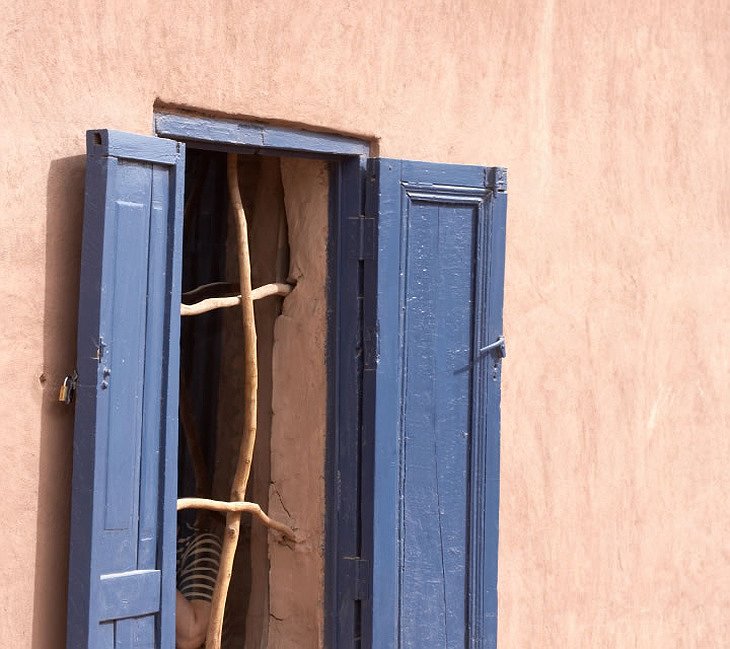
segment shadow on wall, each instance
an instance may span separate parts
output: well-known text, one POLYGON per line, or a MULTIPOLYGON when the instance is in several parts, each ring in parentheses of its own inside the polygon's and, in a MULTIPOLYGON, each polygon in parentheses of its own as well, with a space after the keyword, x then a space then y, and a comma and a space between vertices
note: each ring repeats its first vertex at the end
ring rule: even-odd
POLYGON ((84 190, 85 155, 56 159, 51 162, 47 182, 47 199, 43 349, 43 374, 39 378, 44 388, 43 393, 39 465, 32 649, 56 649, 65 644, 71 471, 72 467, 73 408, 57 401, 59 387, 65 375, 71 373, 76 363, 76 344, 84 190))

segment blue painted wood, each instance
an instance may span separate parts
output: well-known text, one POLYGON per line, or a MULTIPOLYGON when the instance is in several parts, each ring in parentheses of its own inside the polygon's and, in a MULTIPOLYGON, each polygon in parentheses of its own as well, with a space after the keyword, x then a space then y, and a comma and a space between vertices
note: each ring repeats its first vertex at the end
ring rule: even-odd
POLYGON ((167 165, 176 165, 179 157, 178 141, 170 140, 163 140, 156 144, 152 152, 148 144, 149 136, 110 130, 93 130, 87 132, 87 155, 103 155, 132 160, 140 160, 167 165))
POLYGON ((366 201, 367 214, 378 221, 378 234, 376 300, 377 340, 375 389, 374 414, 372 435, 373 439, 373 519, 371 548, 369 553, 372 559, 372 647, 393 648, 398 646, 400 618, 400 541, 401 529, 400 490, 400 418, 402 394, 401 350, 402 304, 401 296, 404 277, 401 260, 401 242, 404 232, 404 224, 401 213, 401 165, 399 161, 373 160, 370 164, 366 201))
POLYGON ((99 618, 102 622, 126 618, 146 616, 156 613, 160 609, 161 579, 161 572, 157 570, 138 570, 115 574, 102 575, 99 587, 99 618))
MULTIPOLYGON (((471 574, 469 588, 470 595, 471 647, 476 649, 497 647, 497 593, 500 451, 501 350, 495 346, 485 358, 476 352, 474 363, 474 381, 476 393, 482 395, 473 411, 474 441, 471 467, 474 485, 471 494, 471 518, 470 563, 482 567, 471 574)), ((493 191, 487 226, 481 229, 477 255, 477 266, 488 270, 478 275, 476 296, 477 302, 475 325, 476 338, 475 349, 479 350, 502 337, 507 200, 506 187, 506 175, 503 169, 497 169, 493 175, 493 191)))
MULTIPOLYGON (((490 168, 468 165, 463 165, 436 163, 427 163, 404 160, 401 163, 403 178, 409 178, 410 185, 414 187, 440 185, 450 188, 464 188, 466 194, 474 190, 479 191, 486 186, 490 168)), ((453 197, 458 198, 458 192, 452 192, 453 197)))
POLYGON ((90 131, 87 138, 88 150, 78 335, 78 382, 74 446, 67 647, 77 648, 174 646, 175 529, 180 248, 182 215, 183 146, 167 140, 108 131, 90 131))
POLYGON ((365 159, 349 155, 330 164, 329 270, 328 301, 329 306, 328 333, 328 428, 326 474, 326 534, 325 609, 326 646, 346 649, 357 646, 356 640, 362 632, 362 594, 358 590, 358 571, 363 552, 362 473, 362 410, 361 405, 363 366, 362 343, 362 264, 359 258, 362 181, 365 159))
POLYGON ((175 631, 176 582, 176 544, 177 510, 178 428, 180 343, 180 325, 179 308, 181 292, 182 270, 185 144, 179 143, 180 155, 178 162, 171 171, 170 184, 170 201, 167 223, 168 251, 165 261, 166 284, 169 288, 170 298, 166 306, 167 334, 164 339, 165 345, 163 358, 167 358, 167 364, 163 366, 167 387, 163 394, 162 411, 167 425, 161 427, 161 470, 163 475, 161 507, 163 540, 161 546, 162 585, 161 608, 164 613, 159 621, 161 647, 174 647, 175 631))
POLYGON ((503 292, 505 194, 497 190, 495 169, 376 159, 370 163, 367 213, 378 219, 378 244, 376 296, 377 326, 377 359, 375 373, 372 545, 372 646, 406 648, 436 647, 481 649, 496 646, 496 586, 499 474, 499 387, 501 358, 496 349, 482 358, 477 351, 502 334, 501 308, 503 292))
POLYGON ((369 143, 355 138, 329 133, 323 133, 266 124, 232 120, 207 118, 170 114, 156 114, 155 119, 155 129, 159 135, 185 141, 209 144, 214 143, 224 144, 228 150, 235 146, 257 149, 296 152, 311 154, 343 156, 360 156, 369 154, 369 143))

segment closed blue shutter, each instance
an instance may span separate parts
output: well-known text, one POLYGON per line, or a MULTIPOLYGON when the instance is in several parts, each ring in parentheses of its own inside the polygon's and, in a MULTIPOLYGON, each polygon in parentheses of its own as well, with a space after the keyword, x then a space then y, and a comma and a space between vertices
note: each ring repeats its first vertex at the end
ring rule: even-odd
POLYGON ((78 339, 78 380, 73 458, 72 518, 71 522, 67 648, 130 649, 174 648, 176 486, 180 276, 184 146, 174 141, 110 131, 90 131, 87 135, 87 162, 78 339))
POLYGON ((502 326, 506 200, 504 170, 381 159, 369 162, 368 215, 377 219, 377 360, 375 369, 372 582, 372 647, 380 649, 471 648, 496 647, 498 506, 499 502, 499 421, 501 346, 502 326))

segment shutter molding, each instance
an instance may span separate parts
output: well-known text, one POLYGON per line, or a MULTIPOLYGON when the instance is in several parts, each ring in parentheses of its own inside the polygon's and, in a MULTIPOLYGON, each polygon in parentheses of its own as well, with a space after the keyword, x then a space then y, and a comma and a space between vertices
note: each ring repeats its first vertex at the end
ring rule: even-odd
POLYGON ((377 220, 378 245, 376 266, 377 362, 375 373, 373 496, 371 646, 402 649, 435 646, 481 649, 496 647, 499 474, 499 416, 501 356, 498 346, 483 355, 478 352, 502 335, 502 317, 506 200, 506 177, 503 169, 382 159, 369 160, 366 213, 377 220))
POLYGON ((168 140, 99 129, 87 133, 87 162, 79 310, 76 412, 74 436, 69 578, 67 648, 134 649, 145 647, 174 646, 175 514, 176 487, 180 269, 184 158, 184 145, 168 140))

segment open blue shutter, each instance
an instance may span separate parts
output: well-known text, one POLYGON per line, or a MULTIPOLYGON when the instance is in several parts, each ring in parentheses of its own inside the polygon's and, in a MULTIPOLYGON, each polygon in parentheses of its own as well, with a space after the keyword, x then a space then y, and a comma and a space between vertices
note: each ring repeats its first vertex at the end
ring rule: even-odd
POLYGON ((377 219, 377 359, 375 375, 372 583, 372 647, 377 649, 472 648, 496 647, 498 507, 499 503, 499 420, 502 318, 506 201, 506 175, 502 169, 381 159, 369 161, 368 215, 377 219))
POLYGON ((87 133, 87 162, 78 337, 78 379, 73 456, 72 512, 70 546, 67 648, 72 649, 148 649, 174 646, 177 431, 181 238, 184 167, 184 146, 174 141, 104 130, 87 133))

